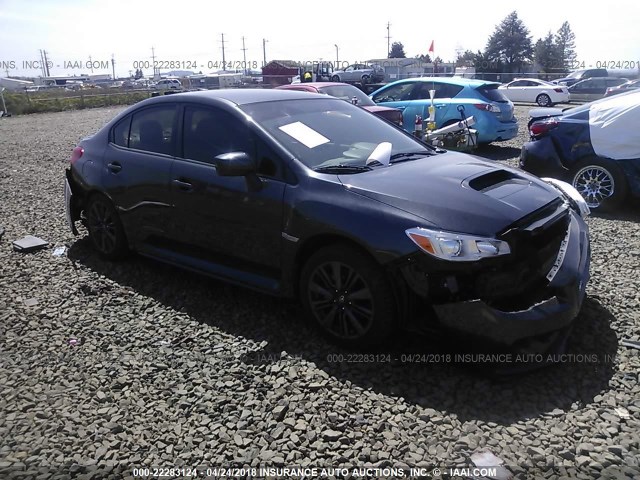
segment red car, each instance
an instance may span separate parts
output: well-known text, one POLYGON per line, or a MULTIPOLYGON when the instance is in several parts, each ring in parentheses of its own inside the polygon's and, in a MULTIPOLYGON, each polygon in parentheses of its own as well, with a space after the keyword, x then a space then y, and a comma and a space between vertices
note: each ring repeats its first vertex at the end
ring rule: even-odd
POLYGON ((278 89, 304 91, 329 95, 348 101, 362 107, 366 110, 379 116, 401 127, 403 124, 403 116, 401 110, 377 105, 363 92, 355 86, 349 84, 336 82, 313 82, 309 83, 297 83, 275 87, 278 89))

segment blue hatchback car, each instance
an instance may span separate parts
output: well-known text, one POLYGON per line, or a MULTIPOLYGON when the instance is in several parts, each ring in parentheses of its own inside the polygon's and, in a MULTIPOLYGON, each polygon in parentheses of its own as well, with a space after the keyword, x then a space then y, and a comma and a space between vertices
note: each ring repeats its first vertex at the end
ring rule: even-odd
POLYGON ((375 103, 403 110, 404 129, 413 132, 416 116, 421 116, 425 122, 429 116, 428 109, 431 103, 429 90, 435 90, 434 102, 436 127, 440 128, 460 121, 459 105, 463 105, 467 117, 474 115, 476 122, 473 128, 477 130, 479 143, 488 143, 513 139, 518 134, 518 125, 514 115, 513 103, 498 90, 499 83, 455 77, 421 77, 401 80, 388 84, 369 95, 375 103))

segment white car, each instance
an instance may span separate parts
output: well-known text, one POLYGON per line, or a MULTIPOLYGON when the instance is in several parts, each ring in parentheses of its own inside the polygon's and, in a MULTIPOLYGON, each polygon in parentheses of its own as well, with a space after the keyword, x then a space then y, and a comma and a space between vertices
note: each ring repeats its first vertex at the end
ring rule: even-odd
POLYGON ((567 86, 557 85, 542 80, 530 78, 524 79, 516 79, 509 83, 500 86, 499 88, 502 94, 513 102, 521 102, 536 103, 541 106, 546 107, 550 107, 557 103, 569 103, 569 92, 567 86))
POLYGON ((175 79, 160 79, 153 87, 154 89, 161 90, 168 90, 166 89, 175 90, 182 90, 182 85, 179 80, 175 79))

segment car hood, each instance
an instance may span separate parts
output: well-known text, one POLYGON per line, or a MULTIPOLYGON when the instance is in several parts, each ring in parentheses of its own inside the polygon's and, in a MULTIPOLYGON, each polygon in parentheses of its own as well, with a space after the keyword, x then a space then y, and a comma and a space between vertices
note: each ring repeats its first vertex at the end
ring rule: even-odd
POLYGON ((555 188, 524 172, 501 165, 497 166, 474 156, 453 152, 377 168, 371 171, 354 175, 341 175, 340 180, 346 188, 355 193, 400 209, 426 220, 429 224, 443 230, 491 236, 501 232, 516 221, 557 199, 559 194, 555 188))

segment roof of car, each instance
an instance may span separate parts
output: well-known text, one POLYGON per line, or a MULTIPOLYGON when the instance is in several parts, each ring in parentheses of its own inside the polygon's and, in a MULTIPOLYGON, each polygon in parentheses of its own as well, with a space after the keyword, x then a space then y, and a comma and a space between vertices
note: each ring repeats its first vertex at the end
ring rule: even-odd
POLYGON ((460 77, 417 77, 400 80, 402 81, 410 81, 433 82, 441 82, 459 86, 463 86, 479 87, 484 85, 493 84, 499 85, 499 82, 487 81, 486 80, 472 79, 460 77))
POLYGON ((175 101, 178 95, 183 99, 188 98, 192 100, 200 100, 205 102, 208 100, 225 100, 233 103, 237 105, 244 105, 253 103, 284 100, 290 100, 316 98, 315 95, 310 96, 309 92, 281 89, 226 89, 212 90, 189 92, 155 97, 151 100, 160 101, 175 101))
MULTIPOLYGON (((306 82, 302 83, 290 84, 277 87, 277 89, 281 89, 294 88, 298 86, 306 87, 304 86, 312 87, 317 89, 325 87, 336 86, 345 86, 350 84, 340 82, 306 82)), ((353 87, 356 88, 358 87, 353 87)))

